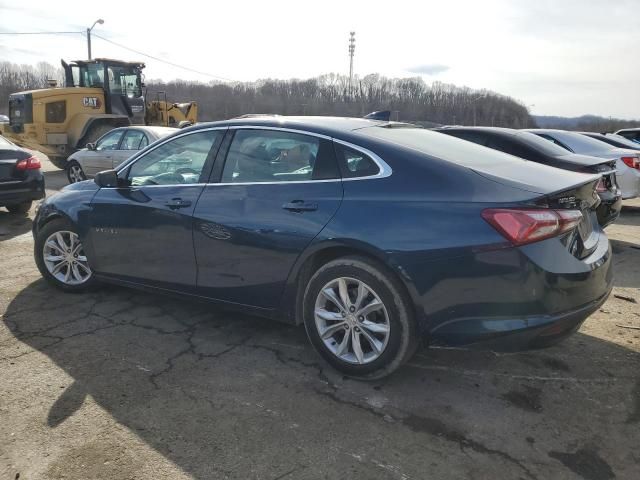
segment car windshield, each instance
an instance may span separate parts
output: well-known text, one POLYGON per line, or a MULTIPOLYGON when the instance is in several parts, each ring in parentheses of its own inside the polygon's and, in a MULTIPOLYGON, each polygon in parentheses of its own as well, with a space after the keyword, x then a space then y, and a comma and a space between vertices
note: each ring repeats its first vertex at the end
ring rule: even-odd
POLYGON ((570 132, 564 132, 561 131, 557 132, 550 132, 546 134, 551 136, 559 141, 568 147, 576 153, 606 153, 615 147, 612 146, 606 143, 578 133, 570 132))
POLYGON ((565 149, 549 141, 529 132, 518 132, 517 137, 535 149, 547 155, 554 156, 563 156, 570 153, 565 149))

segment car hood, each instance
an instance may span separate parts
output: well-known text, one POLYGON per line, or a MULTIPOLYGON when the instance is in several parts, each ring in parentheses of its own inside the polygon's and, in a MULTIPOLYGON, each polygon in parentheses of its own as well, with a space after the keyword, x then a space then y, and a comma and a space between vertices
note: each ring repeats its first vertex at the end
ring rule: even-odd
POLYGON ((96 184, 94 180, 86 180, 76 183, 70 184, 62 188, 61 191, 65 192, 76 191, 94 191, 99 189, 98 185, 96 184))

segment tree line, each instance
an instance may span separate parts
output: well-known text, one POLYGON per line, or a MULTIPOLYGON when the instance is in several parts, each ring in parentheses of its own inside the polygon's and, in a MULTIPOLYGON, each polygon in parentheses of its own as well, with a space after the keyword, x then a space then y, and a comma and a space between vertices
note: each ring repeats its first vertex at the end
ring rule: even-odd
MULTIPOLYGON (((536 125, 525 106, 513 99, 490 91, 479 91, 438 82, 428 85, 420 78, 388 78, 377 74, 355 77, 350 89, 348 76, 336 74, 329 74, 306 80, 284 80, 270 79, 247 82, 226 83, 216 82, 205 83, 181 80, 166 82, 159 80, 148 80, 144 89, 148 100, 156 99, 160 91, 164 92, 170 102, 197 101, 199 108, 199 120, 204 121, 227 119, 246 114, 265 113, 287 115, 317 115, 362 116, 377 110, 391 110, 393 119, 430 124, 492 125, 519 128, 530 127, 536 125)), ((54 79, 62 86, 65 78, 62 69, 43 62, 33 65, 20 65, 4 61, 0 63, 0 113, 8 113, 8 95, 15 92, 47 87, 49 79, 54 79)))
MULTIPOLYGON (((426 126, 450 124, 459 125, 483 125, 516 128, 536 127, 536 119, 530 115, 526 106, 514 99, 489 90, 476 90, 439 82, 428 84, 420 77, 390 78, 377 74, 355 77, 350 86, 348 76, 332 73, 305 80, 293 79, 285 80, 267 79, 250 82, 236 82, 232 83, 212 82, 206 83, 182 80, 168 81, 148 80, 144 90, 147 100, 166 97, 169 102, 197 101, 200 121, 221 120, 251 114, 363 116, 376 110, 391 110, 393 120, 420 123, 426 126)), ((8 97, 10 93, 48 87, 48 79, 55 79, 60 86, 65 83, 62 69, 44 62, 33 65, 21 65, 3 61, 0 64, 0 113, 8 114, 8 97)), ((584 116, 573 122, 563 122, 561 117, 540 117, 540 126, 577 130, 605 131, 634 125, 638 122, 591 116, 584 116)))

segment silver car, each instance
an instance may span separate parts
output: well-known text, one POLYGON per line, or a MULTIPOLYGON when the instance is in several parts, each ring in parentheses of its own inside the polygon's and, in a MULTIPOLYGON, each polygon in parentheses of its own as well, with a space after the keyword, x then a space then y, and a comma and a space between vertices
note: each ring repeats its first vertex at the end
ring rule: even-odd
POLYGON ((616 179, 621 191, 623 199, 630 199, 640 196, 640 154, 638 150, 618 148, 606 143, 586 136, 576 132, 548 129, 529 129, 527 130, 558 145, 573 153, 587 155, 602 158, 616 160, 616 179))
POLYGON ((177 131, 177 128, 149 126, 131 126, 116 128, 106 133, 93 144, 89 143, 87 147, 71 155, 67 160, 66 170, 69 183, 75 183, 93 177, 100 171, 114 169, 123 162, 148 145, 177 131))

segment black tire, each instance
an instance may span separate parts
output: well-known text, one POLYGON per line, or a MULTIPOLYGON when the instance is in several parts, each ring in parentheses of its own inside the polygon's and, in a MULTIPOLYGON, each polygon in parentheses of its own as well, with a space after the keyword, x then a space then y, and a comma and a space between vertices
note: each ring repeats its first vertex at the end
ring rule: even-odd
POLYGON ((44 245, 47 239, 54 233, 63 231, 74 232, 77 236, 77 229, 74 224, 67 220, 59 218, 51 221, 43 226, 35 238, 34 251, 34 256, 36 264, 41 274, 45 280, 55 287, 66 292, 73 293, 85 292, 92 289, 96 286, 97 282, 93 274, 83 283, 73 285, 65 283, 61 281, 49 272, 45 263, 44 256, 44 245))
POLYGON ((384 266, 367 258, 356 256, 350 256, 334 260, 320 267, 311 278, 307 285, 303 300, 303 315, 306 332, 313 346, 324 359, 337 370, 351 377, 369 380, 375 380, 389 375, 409 359, 415 352, 419 342, 413 311, 409 297, 396 277, 384 266), (387 343, 378 357, 368 363, 357 364, 343 360, 330 350, 321 338, 316 324, 314 312, 317 298, 324 287, 331 282, 342 277, 362 282, 373 290, 383 304, 388 314, 389 329, 387 343))
POLYGON ((32 201, 27 201, 19 204, 7 205, 6 207, 9 212, 13 214, 27 214, 30 210, 32 205, 32 201))
POLYGON ((65 169, 66 171, 67 178, 70 184, 79 182, 87 179, 86 175, 78 162, 74 160, 70 160, 72 161, 68 161, 65 169), (74 178, 74 176, 72 173, 72 169, 77 167, 79 170, 79 176, 81 179, 74 178))

